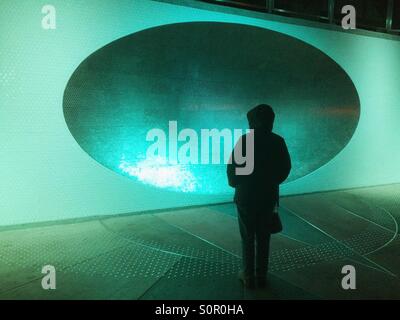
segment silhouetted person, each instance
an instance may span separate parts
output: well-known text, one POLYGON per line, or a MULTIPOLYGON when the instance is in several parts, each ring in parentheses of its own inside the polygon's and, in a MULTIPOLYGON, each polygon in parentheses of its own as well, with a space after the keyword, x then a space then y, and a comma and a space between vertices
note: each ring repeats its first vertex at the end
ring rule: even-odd
MULTIPOLYGON (((239 277, 247 288, 255 287, 256 279, 259 286, 265 286, 268 267, 269 253, 269 247, 271 232, 272 213, 279 202, 279 186, 289 175, 291 168, 291 160, 284 139, 272 132, 275 115, 271 107, 267 105, 259 105, 247 113, 250 129, 254 129, 254 168, 252 173, 247 175, 238 175, 236 169, 245 166, 235 159, 235 151, 231 154, 232 163, 228 164, 227 170, 229 185, 235 189, 234 200, 237 206, 239 224, 242 241, 242 251, 243 267, 239 277)), ((241 146, 241 153, 245 155, 247 143, 252 140, 245 139, 249 133, 240 138, 235 146, 235 150, 241 146)))

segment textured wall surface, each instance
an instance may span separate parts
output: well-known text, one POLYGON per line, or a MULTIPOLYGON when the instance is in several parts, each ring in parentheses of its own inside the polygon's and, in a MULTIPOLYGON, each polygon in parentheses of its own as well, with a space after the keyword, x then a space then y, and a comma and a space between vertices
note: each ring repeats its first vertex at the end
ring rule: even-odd
POLYGON ((150 1, 123 0, 116 2, 102 0, 89 2, 56 0, 52 2, 57 10, 57 30, 45 30, 41 29, 41 1, 18 1, 6 0, 0 3, 0 176, 0 225, 4 225, 138 211, 225 201, 231 198, 230 194, 211 194, 183 193, 157 188, 139 183, 118 174, 101 165, 84 152, 71 134, 65 121, 63 111, 63 97, 66 86, 73 73, 84 59, 107 44, 118 39, 149 28, 181 22, 205 21, 237 23, 255 26, 279 32, 299 39, 321 50, 343 68, 354 84, 359 96, 360 106, 360 120, 351 141, 337 156, 315 171, 282 187, 282 193, 289 194, 390 183, 400 181, 400 149, 398 145, 400 130, 398 123, 400 116, 400 94, 398 89, 400 80, 400 42, 396 41, 300 26, 150 1))
POLYGON ((345 147, 355 131, 359 117, 359 100, 354 85, 341 67, 319 50, 297 39, 272 31, 245 25, 213 22, 193 22, 173 24, 148 29, 115 41, 90 55, 76 70, 67 85, 64 97, 64 114, 71 133, 86 152, 105 166, 136 181, 181 192, 216 194, 229 194, 231 188, 227 185, 226 162, 233 147, 234 130, 239 129, 243 132, 248 128, 246 117, 247 110, 266 101, 274 107, 277 120, 274 131, 284 136, 291 152, 293 169, 288 181, 292 181, 308 174, 329 161, 345 147), (155 128, 161 128, 165 134, 165 155, 146 156, 146 151, 154 143, 146 140, 146 135, 155 128), (168 163, 189 144, 196 150, 189 150, 192 162, 187 165, 168 163), (176 121, 178 133, 187 128, 195 131, 196 138, 185 137, 180 142, 169 129, 169 121, 176 121), (215 129, 222 133, 226 129, 231 130, 224 138, 216 137, 220 142, 219 148, 212 139, 202 137, 202 131, 215 129), (211 162, 213 153, 219 164, 211 162), (176 143, 178 148, 167 148, 176 143))

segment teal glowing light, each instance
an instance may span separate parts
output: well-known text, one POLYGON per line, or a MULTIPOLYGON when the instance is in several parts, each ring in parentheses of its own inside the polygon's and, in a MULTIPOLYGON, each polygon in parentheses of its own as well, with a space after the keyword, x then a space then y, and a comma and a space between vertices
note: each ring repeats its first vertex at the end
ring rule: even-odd
POLYGON ((41 27, 40 2, 33 0, 18 1, 2 0, 0 14, 1 27, 0 74, 0 162, 0 225, 6 225, 130 212, 230 201, 233 191, 226 187, 225 168, 189 167, 197 182, 196 191, 183 194, 144 184, 118 168, 125 153, 126 161, 135 165, 144 159, 139 156, 147 147, 143 141, 132 140, 132 135, 142 138, 150 127, 159 127, 185 112, 186 122, 178 121, 186 127, 196 126, 246 128, 245 112, 258 102, 270 103, 278 112, 276 130, 287 138, 288 146, 293 155, 294 169, 291 180, 308 175, 281 187, 282 194, 293 194, 400 182, 400 127, 398 121, 400 117, 400 41, 379 36, 336 31, 316 26, 284 23, 244 11, 239 15, 223 9, 201 8, 154 1, 86 1, 80 5, 75 1, 52 0, 59 15, 57 30, 44 31, 41 27), (362 111, 357 131, 346 148, 335 157, 352 135, 357 116, 357 108, 347 116, 340 112, 331 113, 329 121, 320 111, 348 100, 350 87, 345 72, 349 74, 359 93, 362 111), (187 23, 196 21, 230 23, 229 29, 204 32, 187 23), (115 42, 113 49, 120 44, 131 51, 97 52, 99 48, 128 35, 125 43, 115 42), (88 57, 73 76, 77 79, 74 87, 65 87, 74 70, 88 57), (234 43, 246 45, 247 55, 240 50, 234 43), (241 37, 241 31, 254 33, 252 37, 241 37), (160 45, 152 51, 151 43, 160 45), (324 54, 337 61, 327 61, 324 54), (338 81, 344 85, 335 90, 338 81), (207 56, 211 68, 203 60, 207 56), (325 128, 317 125, 325 121, 325 128), (174 25, 184 23, 184 28, 174 25), (230 192, 221 196, 223 190, 230 192))
POLYGON ((188 192, 194 192, 199 188, 198 183, 191 171, 188 165, 174 164, 169 164, 166 159, 159 157, 142 160, 135 164, 130 163, 125 160, 121 160, 119 168, 123 172, 143 183, 157 187, 170 189, 175 191, 188 192))

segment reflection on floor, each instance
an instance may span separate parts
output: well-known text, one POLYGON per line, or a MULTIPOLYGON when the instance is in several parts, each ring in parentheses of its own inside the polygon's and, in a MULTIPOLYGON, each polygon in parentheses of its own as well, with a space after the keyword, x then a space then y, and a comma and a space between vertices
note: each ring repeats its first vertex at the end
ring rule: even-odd
POLYGON ((284 224, 284 232, 273 236, 270 269, 270 286, 262 290, 245 291, 236 277, 241 264, 240 243, 235 209, 233 204, 218 205, 198 208, 90 220, 85 222, 39 226, 0 231, 0 299, 361 299, 400 299, 400 238, 398 234, 398 225, 400 221, 400 185, 394 185, 282 198, 281 214, 284 224), (57 272, 57 289, 48 291, 41 288, 41 268, 46 265, 54 265, 57 272), (356 270, 356 290, 345 290, 340 286, 343 276, 341 272, 343 265, 353 265, 356 270))

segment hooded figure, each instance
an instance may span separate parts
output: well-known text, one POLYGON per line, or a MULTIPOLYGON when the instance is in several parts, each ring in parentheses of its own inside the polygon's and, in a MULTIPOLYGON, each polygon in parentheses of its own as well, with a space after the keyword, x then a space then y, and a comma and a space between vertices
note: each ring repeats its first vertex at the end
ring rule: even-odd
POLYGON ((291 162, 287 147, 283 138, 272 132, 275 116, 273 109, 267 105, 263 104, 254 108, 247 113, 247 118, 252 132, 242 136, 238 141, 231 156, 231 160, 227 168, 227 172, 229 185, 235 189, 234 201, 237 205, 239 225, 242 241, 242 250, 243 268, 240 274, 240 278, 246 287, 255 287, 256 279, 259 286, 265 286, 268 266, 270 236, 272 231, 271 226, 274 208, 279 204, 279 186, 289 175, 291 168, 291 162), (235 155, 243 155, 249 150, 253 150, 253 171, 248 175, 239 174, 237 169, 243 166, 239 161, 235 161, 235 155), (253 149, 249 148, 248 143, 253 143, 253 149))

